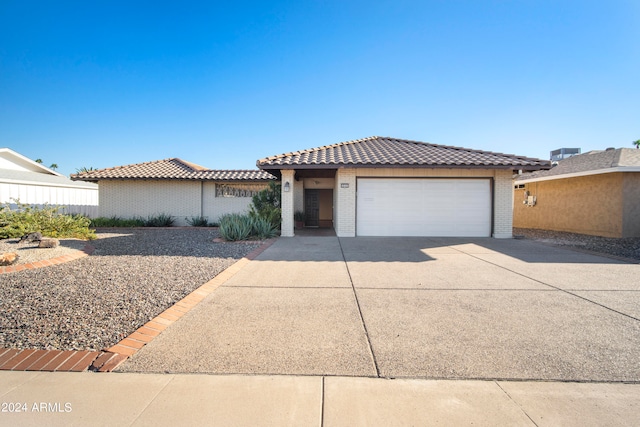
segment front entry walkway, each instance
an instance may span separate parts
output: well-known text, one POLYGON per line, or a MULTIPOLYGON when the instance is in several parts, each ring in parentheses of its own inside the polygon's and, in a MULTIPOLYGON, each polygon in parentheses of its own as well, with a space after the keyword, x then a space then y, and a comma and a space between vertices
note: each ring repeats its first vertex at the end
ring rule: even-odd
POLYGON ((640 381, 640 266, 520 240, 442 238, 349 238, 300 236, 291 238, 281 238, 120 367, 121 372, 190 372, 228 374, 281 374, 380 377, 389 378, 553 380, 570 381, 640 381))

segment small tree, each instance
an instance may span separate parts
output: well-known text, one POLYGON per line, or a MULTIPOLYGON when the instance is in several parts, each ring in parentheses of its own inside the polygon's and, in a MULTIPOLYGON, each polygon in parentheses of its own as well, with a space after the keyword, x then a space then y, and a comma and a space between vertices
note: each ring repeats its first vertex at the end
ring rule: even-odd
POLYGON ((253 197, 249 213, 250 216, 256 218, 263 218, 270 222, 274 227, 279 228, 281 221, 281 186, 274 182, 270 182, 267 188, 261 191, 253 197))
POLYGON ((636 149, 640 149, 640 139, 639 139, 635 141, 634 140, 632 144, 636 146, 636 149))

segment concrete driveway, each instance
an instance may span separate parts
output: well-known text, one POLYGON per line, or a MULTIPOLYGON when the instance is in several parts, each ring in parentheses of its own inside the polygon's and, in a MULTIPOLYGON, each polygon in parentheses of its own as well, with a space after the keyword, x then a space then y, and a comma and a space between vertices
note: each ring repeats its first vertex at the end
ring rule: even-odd
POLYGON ((273 374, 449 379, 516 379, 598 381, 640 381, 640 266, 522 240, 439 238, 368 238, 298 237, 281 238, 193 309, 117 369, 129 372, 173 372, 273 374))

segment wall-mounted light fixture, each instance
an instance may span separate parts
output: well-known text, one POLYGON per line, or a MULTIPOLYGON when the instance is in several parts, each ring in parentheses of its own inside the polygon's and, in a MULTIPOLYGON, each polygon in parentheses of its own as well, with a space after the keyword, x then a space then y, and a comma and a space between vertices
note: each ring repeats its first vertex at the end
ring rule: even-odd
POLYGON ((283 188, 284 192, 289 192, 290 190, 290 184, 287 180, 287 183, 286 181, 283 188))

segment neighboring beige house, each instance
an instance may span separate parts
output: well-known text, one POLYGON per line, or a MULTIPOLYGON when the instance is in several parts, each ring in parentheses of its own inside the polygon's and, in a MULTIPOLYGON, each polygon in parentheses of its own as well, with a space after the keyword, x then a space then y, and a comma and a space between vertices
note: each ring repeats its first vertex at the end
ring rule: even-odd
POLYGON ((127 218, 155 216, 161 214, 172 215, 176 225, 187 225, 189 219, 196 217, 205 217, 211 222, 216 222, 222 214, 247 211, 252 201, 252 196, 267 186, 269 181, 275 180, 274 176, 266 172, 258 170, 213 170, 176 158, 168 159, 85 172, 71 176, 73 180, 78 180, 98 182, 100 187, 99 216, 127 218))
POLYGON ((0 205, 8 204, 14 209, 17 199, 20 203, 40 207, 44 205, 60 206, 65 213, 80 214, 91 217, 96 216, 98 209, 98 185, 84 182, 74 182, 65 176, 38 163, 8 148, 0 148, 0 205))
POLYGON ((551 168, 549 161, 518 156, 384 137, 370 137, 361 139, 264 158, 257 162, 258 167, 277 176, 282 183, 282 236, 294 236, 294 211, 304 211, 308 227, 333 227, 339 237, 364 236, 447 236, 512 238, 513 190, 513 171, 532 171, 551 168))
POLYGON ((618 238, 627 237, 640 237, 640 150, 626 148, 612 149, 602 151, 593 151, 561 160, 558 165, 549 170, 520 175, 515 181, 514 208, 514 227, 551 230, 618 238))

